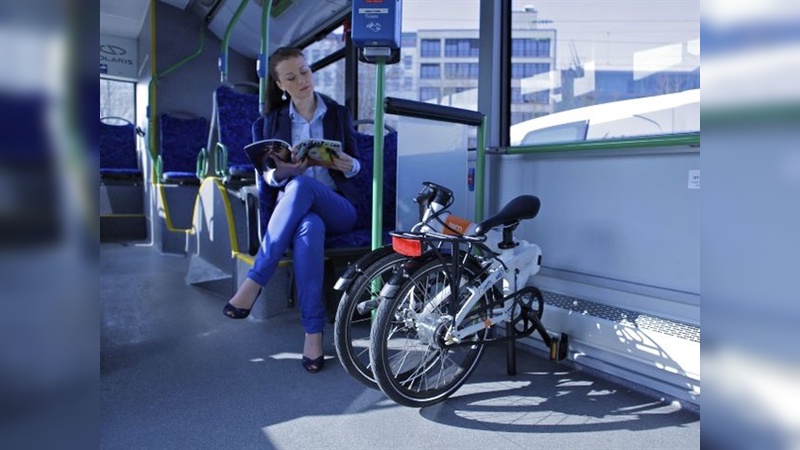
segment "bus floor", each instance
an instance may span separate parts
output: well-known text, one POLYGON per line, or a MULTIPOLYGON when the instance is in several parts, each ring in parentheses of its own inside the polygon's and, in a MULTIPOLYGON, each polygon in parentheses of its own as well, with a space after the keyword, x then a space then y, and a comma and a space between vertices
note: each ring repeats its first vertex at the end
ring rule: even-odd
POLYGON ((361 449, 384 448, 617 448, 700 448, 700 417, 697 413, 551 361, 519 347, 516 377, 506 375, 505 345, 490 346, 468 382, 447 401, 421 410, 401 406, 350 378, 335 358, 331 325, 327 325, 324 346, 328 358, 324 370, 317 374, 306 373, 300 363, 303 333, 296 308, 265 321, 227 319, 220 313, 226 299, 185 283, 188 258, 160 254, 155 248, 137 245, 101 244, 100 258, 101 342, 101 394, 100 449, 158 448, 361 449))

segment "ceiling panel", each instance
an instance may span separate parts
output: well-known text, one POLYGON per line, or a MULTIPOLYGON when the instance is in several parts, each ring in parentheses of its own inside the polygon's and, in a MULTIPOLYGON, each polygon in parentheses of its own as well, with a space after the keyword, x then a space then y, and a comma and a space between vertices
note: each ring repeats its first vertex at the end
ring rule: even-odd
MULTIPOLYGON (((336 17, 340 17, 343 12, 349 10, 351 0, 293 0, 286 10, 278 17, 270 20, 270 52, 279 47, 291 44, 297 41, 300 37, 329 24, 336 17)), ((261 30, 261 7, 258 2, 250 1, 247 6, 239 21, 235 26, 231 35, 230 44, 231 48, 244 55, 255 59, 260 52, 261 30)), ((239 5, 239 1, 231 0, 226 0, 217 11, 208 27, 222 40, 224 36, 227 26, 239 5)))
POLYGON ((116 36, 136 39, 144 23, 150 2, 145 0, 100 0, 100 34, 116 36))

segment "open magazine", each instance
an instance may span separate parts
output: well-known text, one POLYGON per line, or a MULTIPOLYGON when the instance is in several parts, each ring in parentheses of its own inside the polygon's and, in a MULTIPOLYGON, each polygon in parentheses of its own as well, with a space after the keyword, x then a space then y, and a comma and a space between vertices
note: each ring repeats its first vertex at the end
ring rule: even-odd
POLYGON ((244 149, 258 171, 262 172, 275 166, 270 156, 286 162, 297 161, 307 158, 311 159, 313 164, 328 167, 332 164, 334 158, 338 158, 342 150, 342 144, 338 141, 319 139, 306 139, 292 147, 288 142, 278 139, 267 139, 248 144, 244 149))

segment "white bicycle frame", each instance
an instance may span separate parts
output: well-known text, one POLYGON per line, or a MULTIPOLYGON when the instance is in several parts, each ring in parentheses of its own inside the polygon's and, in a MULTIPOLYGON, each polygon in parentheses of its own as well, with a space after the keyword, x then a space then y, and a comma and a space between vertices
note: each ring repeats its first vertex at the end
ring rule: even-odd
MULTIPOLYGON (((466 286, 461 282, 459 289, 465 289, 470 294, 466 301, 456 314, 455 318, 445 337, 445 342, 452 343, 459 343, 483 329, 491 327, 501 323, 510 321, 514 298, 511 294, 516 292, 527 283, 528 278, 538 272, 541 266, 541 250, 538 245, 522 240, 514 248, 501 250, 498 255, 485 262, 488 266, 488 276, 477 286, 466 286), (495 308, 490 315, 483 320, 461 328, 461 325, 480 299, 502 280, 503 284, 503 294, 506 299, 502 308, 495 308)), ((451 294, 449 285, 436 294, 426 305, 418 317, 433 313, 444 302, 450 301, 451 294)), ((448 319, 443 317, 439 319, 448 319)))

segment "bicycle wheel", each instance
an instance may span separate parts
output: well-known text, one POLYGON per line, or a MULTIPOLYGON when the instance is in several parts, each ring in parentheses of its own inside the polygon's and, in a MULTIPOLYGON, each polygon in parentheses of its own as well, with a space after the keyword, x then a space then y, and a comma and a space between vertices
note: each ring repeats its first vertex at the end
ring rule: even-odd
MULTIPOLYGON (((372 326, 370 348, 370 360, 377 384, 386 395, 399 404, 414 407, 428 406, 444 400, 458 389, 466 380, 475 368, 483 352, 482 340, 486 338, 487 329, 483 329, 471 337, 473 344, 453 346, 445 343, 445 333, 455 312, 450 310, 450 279, 446 274, 450 267, 449 261, 434 260, 419 267, 401 287, 395 297, 382 299, 372 326)), ((479 265, 473 263, 465 265, 462 276, 462 284, 476 279, 479 275, 479 265)), ((485 295, 476 306, 477 311, 488 303, 485 295)), ((470 314, 472 321, 481 321, 481 313, 470 314)))
POLYGON ((374 389, 378 388, 369 365, 369 345, 372 316, 378 304, 380 289, 393 273, 394 268, 408 258, 398 253, 389 253, 368 266, 352 283, 349 289, 345 291, 338 306, 334 326, 334 343, 339 360, 347 372, 354 378, 363 384, 374 389))

